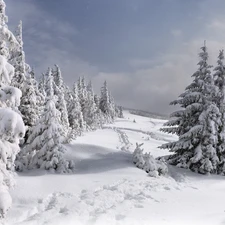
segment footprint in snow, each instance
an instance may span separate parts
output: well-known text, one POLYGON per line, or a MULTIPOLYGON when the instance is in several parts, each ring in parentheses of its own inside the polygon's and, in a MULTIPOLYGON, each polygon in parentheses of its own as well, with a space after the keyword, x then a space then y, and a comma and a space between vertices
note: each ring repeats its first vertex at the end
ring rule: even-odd
POLYGON ((135 204, 134 207, 137 208, 144 208, 144 206, 140 204, 135 204))
POLYGON ((169 187, 165 186, 164 189, 167 190, 171 190, 169 187))
POLYGON ((66 214, 68 214, 69 210, 67 207, 62 207, 64 208, 60 208, 59 213, 66 214))

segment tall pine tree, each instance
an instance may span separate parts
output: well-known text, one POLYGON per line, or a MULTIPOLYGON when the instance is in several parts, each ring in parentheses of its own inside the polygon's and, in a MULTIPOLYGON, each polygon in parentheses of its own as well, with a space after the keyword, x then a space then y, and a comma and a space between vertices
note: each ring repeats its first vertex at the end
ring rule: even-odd
POLYGON ((218 59, 217 61, 217 65, 214 69, 215 73, 214 72, 214 77, 216 89, 216 93, 214 97, 214 100, 221 113, 221 117, 218 132, 218 143, 217 147, 218 155, 220 162, 218 173, 222 173, 224 176, 225 172, 225 73, 224 56, 224 52, 222 49, 219 53, 218 59))
POLYGON ((85 128, 83 117, 83 113, 82 112, 80 103, 78 93, 78 88, 76 83, 75 82, 73 86, 73 90, 72 95, 73 93, 73 98, 70 104, 69 118, 70 126, 72 129, 72 134, 71 138, 74 139, 78 136, 79 136, 84 132, 85 128))
POLYGON ((101 92, 99 106, 100 110, 104 113, 105 116, 108 121, 106 122, 109 122, 111 116, 110 115, 110 100, 108 88, 107 83, 105 80, 103 87, 101 88, 101 92))
POLYGON ((14 67, 7 62, 11 57, 13 52, 19 51, 20 46, 18 42, 12 33, 7 26, 7 17, 5 14, 5 8, 6 6, 4 1, 0 0, 0 75, 1 73, 0 80, 0 136, 0 203, 0 219, 5 216, 12 203, 12 200, 9 193, 9 189, 14 185, 13 173, 14 169, 14 163, 16 155, 20 150, 19 145, 19 140, 23 137, 25 133, 25 129, 24 124, 21 117, 18 113, 14 111, 18 108, 20 103, 21 91, 17 88, 11 86, 12 77, 14 77, 14 67))
POLYGON ((213 78, 210 70, 211 66, 208 65, 208 54, 206 46, 201 47, 199 66, 198 70, 192 75, 194 79, 192 83, 186 88, 184 93, 176 100, 171 103, 173 105, 179 105, 182 109, 171 114, 171 119, 165 124, 166 128, 160 129, 165 132, 178 134, 179 140, 171 143, 164 144, 159 148, 167 148, 175 154, 169 157, 169 162, 180 167, 188 168, 199 173, 217 173, 219 161, 216 150, 218 141, 217 136, 220 116, 219 109, 213 101, 213 96, 215 93, 215 88, 213 78))
POLYGON ((38 121, 35 126, 32 127, 31 133, 27 141, 28 145, 24 148, 24 152, 23 157, 18 165, 18 170, 22 170, 25 168, 31 169, 34 168, 38 168, 55 171, 62 173, 69 172, 73 169, 73 163, 65 159, 64 156, 65 148, 62 143, 64 143, 65 139, 64 132, 60 117, 60 112, 56 108, 55 103, 57 99, 54 93, 54 83, 51 69, 49 69, 48 72, 46 84, 46 91, 47 99, 43 113, 38 121))
POLYGON ((70 131, 69 125, 68 116, 67 106, 65 98, 65 88, 61 72, 59 66, 55 65, 55 70, 53 70, 54 84, 54 93, 58 98, 56 104, 56 108, 60 111, 61 115, 61 123, 63 127, 66 138, 69 135, 70 131))

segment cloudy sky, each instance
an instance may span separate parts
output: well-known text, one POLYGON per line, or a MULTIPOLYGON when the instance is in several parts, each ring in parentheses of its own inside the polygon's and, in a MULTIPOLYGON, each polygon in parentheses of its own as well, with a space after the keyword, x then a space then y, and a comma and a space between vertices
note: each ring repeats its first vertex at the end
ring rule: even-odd
POLYGON ((219 49, 225 48, 225 0, 219 0, 5 0, 7 7, 7 14, 9 18, 9 26, 13 31, 19 20, 23 20, 23 36, 27 62, 34 67, 38 75, 46 71, 47 67, 57 64, 61 67, 66 83, 70 85, 80 76, 84 76, 92 80, 97 91, 106 79, 117 103, 124 106, 157 112, 165 114, 170 112, 174 109, 168 103, 175 99, 191 81, 191 76, 197 68, 199 49, 206 39, 209 50, 211 63, 215 64, 219 49))

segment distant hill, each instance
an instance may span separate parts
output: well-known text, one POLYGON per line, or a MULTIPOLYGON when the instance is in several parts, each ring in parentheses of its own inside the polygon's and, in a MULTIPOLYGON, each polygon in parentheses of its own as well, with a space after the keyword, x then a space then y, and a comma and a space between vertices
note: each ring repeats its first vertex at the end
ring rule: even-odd
POLYGON ((144 110, 132 109, 124 107, 123 108, 124 110, 128 110, 131 114, 138 115, 146 117, 154 118, 159 119, 167 119, 170 117, 167 115, 165 115, 157 113, 145 111, 144 110))

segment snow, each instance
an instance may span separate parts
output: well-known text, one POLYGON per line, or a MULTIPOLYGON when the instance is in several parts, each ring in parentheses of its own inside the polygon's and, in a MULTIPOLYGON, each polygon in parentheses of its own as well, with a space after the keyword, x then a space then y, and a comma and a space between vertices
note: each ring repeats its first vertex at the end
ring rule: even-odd
MULTIPOLYGON (((2 216, 6 215, 6 214, 8 210, 11 206, 12 202, 12 199, 8 191, 8 187, 4 186, 6 185, 1 185, 0 188, 0 211, 1 215, 4 215, 2 216)), ((1 182, 2 184, 2 181, 1 182)))
POLYGON ((16 139, 14 140, 18 142, 16 143, 19 144, 19 140, 24 136, 25 132, 25 127, 22 119, 20 115, 17 113, 8 108, 0 108, 0 134, 2 139, 3 137, 3 140, 7 140, 10 138, 16 139))
POLYGON ((86 133, 70 144, 66 145, 67 149, 66 157, 75 160, 75 166, 76 170, 74 174, 53 174, 40 170, 21 173, 17 176, 17 186, 11 193, 13 205, 5 220, 6 225, 33 225, 42 224, 57 225, 66 224, 70 225, 91 224, 99 225, 103 224, 116 225, 124 224, 134 225, 138 224, 171 225, 219 225, 225 224, 225 213, 224 198, 225 182, 224 177, 215 175, 203 176, 178 167, 169 166, 168 176, 150 177, 144 171, 137 168, 132 161, 132 154, 136 146, 136 142, 143 143, 144 152, 150 152, 153 157, 171 154, 167 150, 157 149, 157 147, 169 140, 173 141, 177 139, 176 136, 165 134, 159 131, 165 121, 130 114, 125 111, 123 119, 117 119, 115 124, 106 125, 103 130, 86 133), (132 122, 135 118, 136 123, 132 122))
MULTIPOLYGON (((4 56, 0 55, 0 71, 2 83, 6 84, 10 84, 12 78, 14 74, 14 67, 10 64, 8 63, 6 58, 4 56)), ((0 28, 1 30, 1 25, 0 28)))

